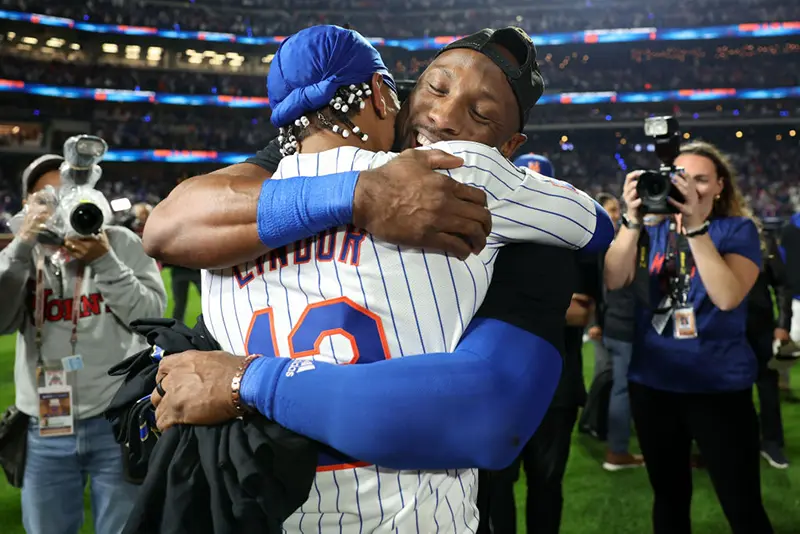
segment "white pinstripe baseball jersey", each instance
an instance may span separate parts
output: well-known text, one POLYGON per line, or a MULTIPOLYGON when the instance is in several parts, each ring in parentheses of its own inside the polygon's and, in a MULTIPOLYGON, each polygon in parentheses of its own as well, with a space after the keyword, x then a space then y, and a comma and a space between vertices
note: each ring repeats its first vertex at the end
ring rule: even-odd
MULTIPOLYGON (((493 218, 493 229, 485 250, 463 262, 440 253, 403 248, 380 241, 353 227, 338 228, 273 252, 237 267, 203 273, 203 313, 212 333, 225 350, 240 355, 255 353, 285 357, 308 357, 336 364, 365 364, 383 359, 453 350, 487 292, 497 251, 504 242, 522 240, 579 248, 590 240, 596 225, 596 208, 592 199, 568 185, 513 166, 495 149, 471 142, 449 142, 432 145, 465 159, 464 167, 449 172, 454 179, 484 189, 493 218)), ((361 463, 333 453, 324 454, 309 499, 284 525, 286 533, 393 533, 475 532, 478 521, 476 504, 477 470, 469 469, 444 471, 395 471, 361 463)), ((284 158, 272 179, 369 169, 383 164, 397 155, 345 147, 317 154, 302 154, 284 158)))

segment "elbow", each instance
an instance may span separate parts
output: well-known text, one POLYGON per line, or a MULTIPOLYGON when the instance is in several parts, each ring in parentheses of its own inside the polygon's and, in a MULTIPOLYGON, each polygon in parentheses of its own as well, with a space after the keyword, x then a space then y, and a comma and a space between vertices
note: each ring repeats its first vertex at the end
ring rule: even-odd
POLYGON ((744 301, 749 291, 745 292, 739 287, 734 288, 729 286, 722 289, 724 291, 709 291, 709 297, 712 303, 715 307, 724 312, 729 312, 738 308, 744 301))
POLYGON ((521 369, 517 368, 517 376, 513 377, 507 376, 501 377, 496 381, 497 391, 488 416, 488 423, 479 439, 473 441, 478 445, 474 451, 474 465, 480 469, 501 470, 512 464, 538 428, 550 406, 561 376, 562 366, 562 357, 549 343, 547 350, 525 355, 532 365, 525 366, 521 369))
POLYGON ((729 312, 734 310, 740 306, 744 299, 733 295, 724 297, 724 299, 711 299, 717 308, 724 312, 729 312))
POLYGON ((604 273, 604 283, 607 289, 610 291, 621 289, 629 285, 632 281, 632 277, 625 276, 606 269, 604 273))
POLYGON ((166 198, 156 205, 147 219, 143 232, 142 239, 144 248, 147 255, 160 261, 170 263, 181 256, 184 251, 179 248, 186 237, 184 229, 185 224, 192 216, 191 206, 196 205, 191 198, 192 185, 203 176, 199 176, 182 182, 175 187, 166 198))
POLYGON ((145 225, 142 237, 143 246, 147 255, 159 261, 166 261, 169 255, 169 251, 177 236, 177 232, 175 226, 170 224, 170 219, 164 212, 166 211, 165 206, 159 205, 154 208, 145 225))
POLYGON ((166 244, 164 235, 159 235, 157 230, 153 230, 149 220, 145 227, 142 237, 143 245, 145 252, 148 256, 160 261, 164 261, 164 251, 166 244))

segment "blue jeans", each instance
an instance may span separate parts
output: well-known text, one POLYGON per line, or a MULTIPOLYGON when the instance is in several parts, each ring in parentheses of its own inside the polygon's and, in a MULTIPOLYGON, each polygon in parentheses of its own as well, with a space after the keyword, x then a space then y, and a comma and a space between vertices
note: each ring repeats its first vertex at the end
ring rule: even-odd
POLYGON ((78 534, 84 520, 84 490, 87 480, 91 478, 91 499, 94 522, 94 531, 99 534, 121 534, 133 506, 138 487, 125 481, 123 477, 121 449, 114 439, 110 423, 103 418, 99 417, 77 422, 73 436, 39 437, 38 419, 32 418, 28 430, 27 453, 22 492, 22 512, 25 531, 29 534, 78 534))
POLYGON ((608 420, 608 434, 607 439, 610 451, 614 453, 623 454, 629 452, 629 444, 631 432, 631 415, 628 391, 628 371, 633 350, 633 344, 605 337, 604 344, 610 356, 612 362, 613 382, 609 403, 608 420))
POLYGON ((598 341, 592 340, 591 342, 594 348, 595 359, 594 378, 607 369, 610 369, 612 365, 612 361, 607 349, 604 344, 604 340, 598 341))

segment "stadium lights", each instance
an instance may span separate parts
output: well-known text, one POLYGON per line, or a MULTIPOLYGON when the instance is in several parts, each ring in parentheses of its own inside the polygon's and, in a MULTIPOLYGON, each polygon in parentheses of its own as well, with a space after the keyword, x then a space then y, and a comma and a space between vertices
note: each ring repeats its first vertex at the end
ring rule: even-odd
POLYGON ((11 31, 10 30, 7 34, 7 38, 10 42, 12 40, 16 37, 16 33, 11 31))
POLYGON ((566 143, 568 140, 568 136, 564 135, 561 138, 561 142, 564 143, 566 143))
POLYGON ((203 57, 199 55, 193 55, 195 56, 191 56, 188 60, 189 63, 194 64, 198 64, 202 63, 203 59, 203 57))
POLYGON ((796 136, 796 132, 793 128, 793 130, 790 130, 789 133, 790 137, 794 137, 796 136))
POLYGON ((38 43, 38 39, 33 37, 23 37, 22 40, 23 43, 31 45, 35 45, 38 43))
POLYGON ((118 45, 113 43, 104 43, 101 48, 102 48, 102 51, 106 53, 113 54, 118 52, 118 45))
POLYGON ((192 49, 188 49, 184 52, 189 56, 193 56, 197 54, 198 53, 194 50, 192 49))
POLYGON ((690 134, 687 132, 686 131, 683 135, 683 138, 688 140, 690 138, 690 134))
POLYGON ((46 42, 46 46, 54 48, 59 48, 65 44, 65 42, 63 39, 55 38, 51 38, 46 42))
POLYGON ((620 140, 620 144, 622 145, 626 145, 627 144, 627 140, 625 138, 621 138, 620 140))
POLYGON ((737 131, 735 135, 736 135, 737 138, 742 138, 743 136, 743 135, 742 131, 737 131))
POLYGON ((80 44, 76 43, 72 43, 70 46, 71 49, 76 51, 80 50, 81 47, 80 44))
POLYGON ((19 126, 15 126, 11 129, 11 133, 16 135, 17 134, 19 133, 20 129, 20 127, 19 126))
POLYGON ((164 50, 160 47, 152 47, 152 46, 148 48, 147 52, 148 56, 153 55, 155 55, 160 56, 164 50))
POLYGON ((216 57, 213 58, 208 61, 210 65, 218 66, 224 64, 224 57, 223 59, 216 57))
POLYGON ((125 47, 126 54, 127 53, 131 53, 136 52, 137 54, 141 51, 141 47, 137 45, 129 45, 125 47))
POLYGON ((274 58, 274 54, 268 54, 262 58, 262 63, 271 63, 271 62, 274 58))
POLYGON ((205 51, 201 54, 205 57, 207 57, 211 58, 216 57, 217 53, 214 51, 205 51))
POLYGON ((780 141, 782 140, 782 136, 781 134, 777 134, 776 137, 776 141, 780 141))

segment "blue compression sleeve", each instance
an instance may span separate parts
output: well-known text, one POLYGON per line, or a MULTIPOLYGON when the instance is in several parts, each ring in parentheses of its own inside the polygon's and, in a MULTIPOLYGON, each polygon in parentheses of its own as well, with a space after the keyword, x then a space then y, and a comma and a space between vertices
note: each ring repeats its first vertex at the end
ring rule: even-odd
POLYGON ((562 357, 552 345, 527 331, 494 319, 474 319, 454 353, 437 353, 393 359, 362 365, 336 365, 310 361, 263 357, 254 361, 245 373, 241 388, 242 400, 286 428, 326 444, 349 456, 385 467, 397 469, 505 468, 516 458, 541 421, 551 401, 560 377, 562 357))
POLYGON ((615 235, 615 227, 610 217, 605 209, 600 204, 595 201, 596 219, 596 224, 594 233, 590 241, 581 250, 587 252, 595 252, 604 251, 608 249, 615 235))
POLYGON ((257 212, 257 227, 260 240, 268 247, 273 248, 289 244, 295 241, 312 236, 322 231, 352 222, 353 197, 359 174, 357 170, 329 175, 265 180, 259 196, 257 212))

